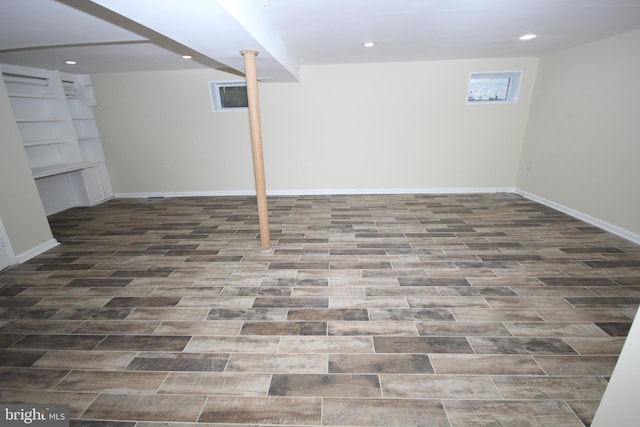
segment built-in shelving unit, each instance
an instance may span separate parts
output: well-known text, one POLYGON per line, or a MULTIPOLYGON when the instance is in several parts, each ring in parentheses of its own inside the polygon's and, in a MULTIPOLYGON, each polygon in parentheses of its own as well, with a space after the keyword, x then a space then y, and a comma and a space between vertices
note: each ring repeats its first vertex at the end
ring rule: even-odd
POLYGON ((113 192, 106 167, 106 162, 92 108, 96 106, 90 76, 64 73, 54 70, 46 70, 8 65, 0 65, 4 82, 13 110, 17 127, 46 212, 52 214, 76 206, 91 206, 113 197, 113 192))

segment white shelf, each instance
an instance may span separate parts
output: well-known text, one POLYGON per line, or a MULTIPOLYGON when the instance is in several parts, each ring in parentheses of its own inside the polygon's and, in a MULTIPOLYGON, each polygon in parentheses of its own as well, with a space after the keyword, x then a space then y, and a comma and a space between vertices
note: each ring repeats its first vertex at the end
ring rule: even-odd
POLYGON ((33 175, 35 179, 56 175, 72 172, 85 169, 92 167, 98 166, 100 164, 97 162, 77 162, 73 163, 66 163, 50 165, 34 168, 32 170, 33 175))
POLYGON ((65 122, 68 120, 64 118, 16 118, 16 122, 21 123, 27 123, 46 122, 65 122))
POLYGON ((41 100, 60 100, 63 99, 57 96, 50 96, 34 94, 24 93, 10 93, 9 96, 11 98, 23 98, 41 100))
POLYGON ((4 84, 16 121, 16 129, 20 134, 25 152, 28 161, 45 210, 48 215, 77 206, 92 206, 114 196, 105 162, 105 158, 92 108, 95 104, 90 76, 62 73, 56 70, 45 70, 12 65, 0 64, 2 75, 0 85, 4 84))
POLYGON ((67 139, 53 139, 51 140, 27 141, 26 141, 22 144, 26 147, 34 146, 49 145, 59 144, 71 142, 67 139))

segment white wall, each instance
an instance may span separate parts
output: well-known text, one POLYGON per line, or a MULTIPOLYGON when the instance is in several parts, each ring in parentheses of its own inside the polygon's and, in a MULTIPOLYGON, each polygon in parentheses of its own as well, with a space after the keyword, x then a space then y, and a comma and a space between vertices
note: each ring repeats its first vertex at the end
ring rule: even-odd
POLYGON ((172 71, 106 74, 92 76, 98 106, 95 113, 115 193, 199 191, 221 190, 238 191, 252 188, 253 179, 247 114, 233 113, 212 113, 208 84, 209 80, 240 78, 212 70, 192 70, 188 71, 172 71))
MULTIPOLYGON (((301 83, 262 83, 260 90, 267 191, 309 192, 325 190, 336 191, 384 189, 514 188, 538 62, 535 58, 317 66, 303 67, 301 83), (520 103, 498 105, 466 105, 468 73, 476 71, 510 71, 523 70, 520 103)), ((116 193, 227 192, 254 191, 247 112, 212 113, 207 83, 211 80, 231 80, 239 78, 211 70, 181 71, 105 74, 93 75, 93 81, 99 105, 96 115, 106 153, 108 165, 116 193)))
POLYGON ((592 427, 636 427, 640 419, 640 405, 638 405, 638 396, 640 392, 640 367, 638 363, 638 356, 640 352, 640 322, 638 322, 638 313, 636 313, 635 319, 628 334, 608 385, 591 424, 592 427))
POLYGON ((34 255, 39 252, 36 248, 44 246, 49 247, 53 244, 53 237, 23 148, 4 83, 0 79, 0 216, 2 220, 14 252, 20 261, 24 261, 30 257, 29 253, 35 250, 34 255))
POLYGON ((640 198, 637 187, 640 182, 640 168, 638 164, 640 157, 640 117, 638 107, 640 100, 640 31, 635 31, 578 47, 540 59, 534 97, 517 183, 520 189, 636 234, 640 234, 640 198))

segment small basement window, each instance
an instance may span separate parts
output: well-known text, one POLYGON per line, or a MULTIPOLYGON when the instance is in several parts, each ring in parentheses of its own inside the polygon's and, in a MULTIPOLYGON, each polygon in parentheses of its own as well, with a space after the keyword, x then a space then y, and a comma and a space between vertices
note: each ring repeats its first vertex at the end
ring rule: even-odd
POLYGON ((242 81, 237 81, 233 82, 210 82, 210 89, 212 101, 213 111, 240 111, 247 110, 248 106, 247 92, 246 87, 246 82, 242 81))
POLYGON ((481 73, 471 73, 469 80, 467 100, 468 104, 479 103, 508 103, 517 102, 518 98, 521 76, 521 72, 483 72, 481 73))

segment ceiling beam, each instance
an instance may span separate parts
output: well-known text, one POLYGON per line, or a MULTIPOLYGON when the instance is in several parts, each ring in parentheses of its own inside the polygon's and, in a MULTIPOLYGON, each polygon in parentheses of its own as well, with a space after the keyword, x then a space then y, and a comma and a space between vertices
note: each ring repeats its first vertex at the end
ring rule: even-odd
POLYGON ((260 58, 257 64, 261 78, 269 78, 276 81, 299 81, 299 66, 279 39, 274 31, 270 31, 265 20, 261 19, 259 13, 248 5, 238 5, 222 0, 164 0, 160 3, 156 0, 138 0, 134 1, 112 0, 94 0, 90 1, 62 0, 63 3, 76 7, 80 4, 92 4, 97 5, 150 30, 213 61, 242 73, 244 65, 242 58, 238 53, 242 50, 251 50, 260 52, 260 58))
MULTIPOLYGON (((131 19, 95 3, 96 2, 81 0, 55 0, 58 2, 66 5, 108 22, 143 37, 151 43, 175 53, 181 55, 192 53, 188 47, 166 36, 131 19)), ((216 69, 229 69, 225 65, 209 57, 202 55, 192 55, 193 59, 208 67, 216 69)), ((112 43, 111 44, 116 45, 119 43, 112 43)), ((109 43, 104 44, 109 46, 109 43)))

